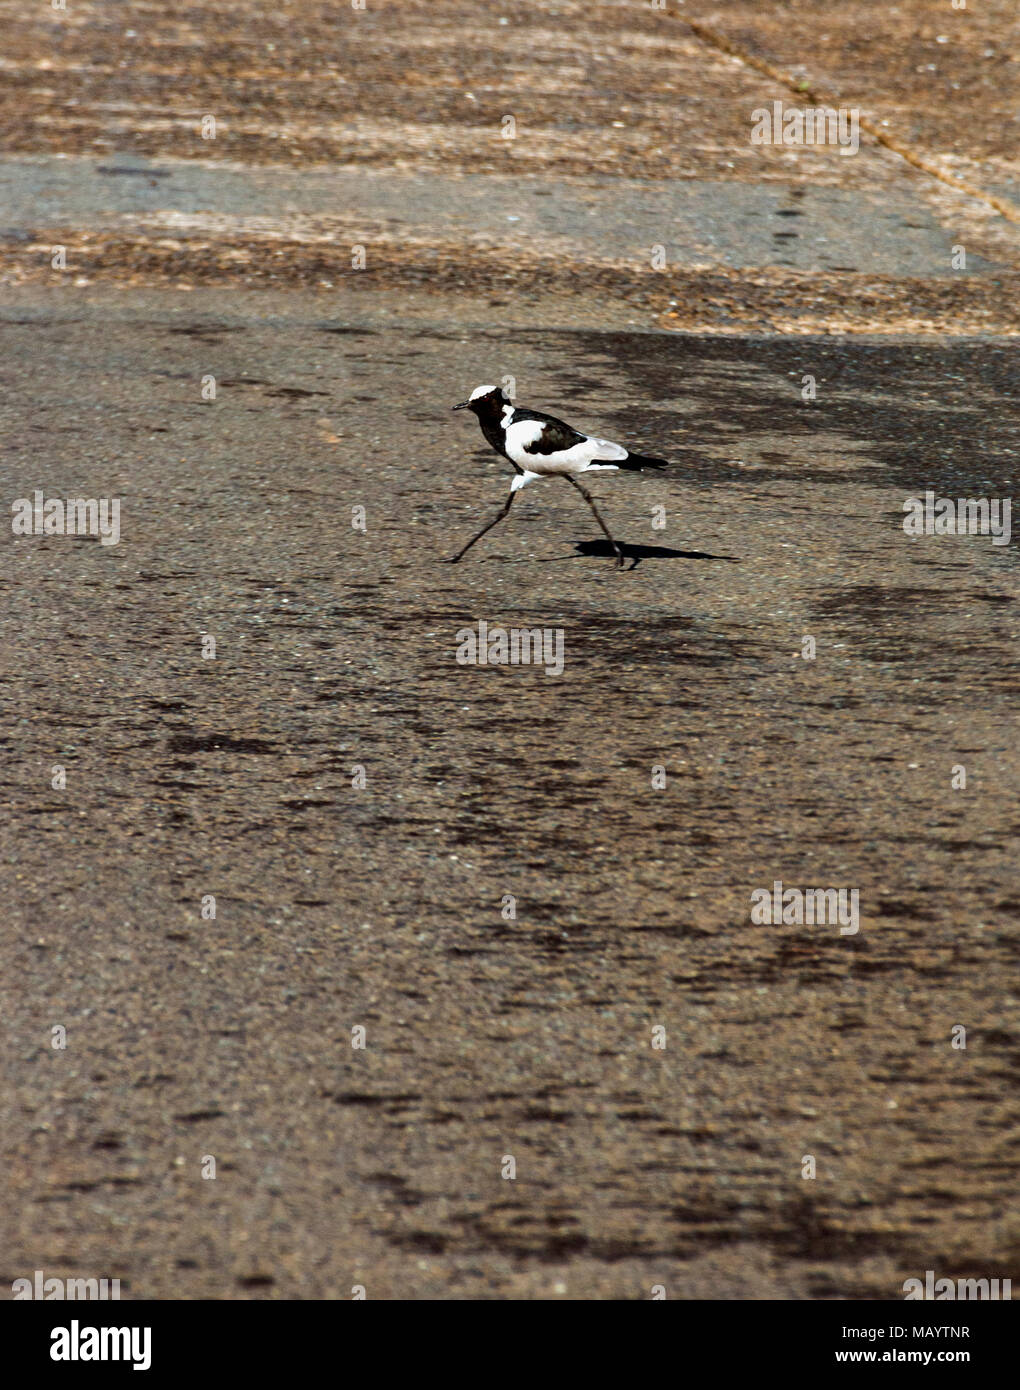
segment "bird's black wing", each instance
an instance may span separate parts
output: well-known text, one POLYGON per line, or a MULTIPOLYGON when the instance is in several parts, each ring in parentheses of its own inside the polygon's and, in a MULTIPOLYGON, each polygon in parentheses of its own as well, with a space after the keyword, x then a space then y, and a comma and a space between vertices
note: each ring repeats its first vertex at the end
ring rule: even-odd
POLYGON ((527 420, 537 421, 543 423, 543 429, 538 439, 524 446, 524 452, 539 455, 546 455, 568 450, 589 438, 564 422, 552 416, 536 411, 517 409, 514 413, 511 423, 515 424, 527 420))

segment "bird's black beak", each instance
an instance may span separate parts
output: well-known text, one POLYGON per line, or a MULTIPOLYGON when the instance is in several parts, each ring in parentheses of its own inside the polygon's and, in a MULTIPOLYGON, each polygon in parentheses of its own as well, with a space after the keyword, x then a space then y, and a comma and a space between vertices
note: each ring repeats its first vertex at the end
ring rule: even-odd
POLYGON ((458 404, 451 408, 454 410, 458 410, 470 407, 469 406, 471 403, 466 401, 458 404))

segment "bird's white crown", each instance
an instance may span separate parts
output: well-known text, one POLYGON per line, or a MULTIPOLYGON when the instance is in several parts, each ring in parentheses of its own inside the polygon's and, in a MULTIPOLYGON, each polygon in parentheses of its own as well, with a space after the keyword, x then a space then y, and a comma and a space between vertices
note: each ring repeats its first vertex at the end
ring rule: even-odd
POLYGON ((494 392, 497 388, 495 385, 482 385, 475 388, 469 397, 469 401, 473 401, 479 398, 494 392))

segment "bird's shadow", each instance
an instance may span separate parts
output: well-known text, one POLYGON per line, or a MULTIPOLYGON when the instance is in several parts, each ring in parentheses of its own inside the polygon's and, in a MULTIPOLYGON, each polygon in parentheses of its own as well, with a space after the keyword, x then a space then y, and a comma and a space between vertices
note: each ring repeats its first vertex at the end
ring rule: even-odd
MULTIPOLYGON (((692 550, 681 550, 663 546, 635 544, 620 541, 620 547, 625 559, 630 560, 629 570, 636 569, 639 563, 646 559, 670 559, 711 560, 738 563, 737 557, 709 553, 692 550)), ((554 563, 582 557, 599 557, 614 558, 615 552, 607 540, 598 539, 573 542, 577 555, 555 557, 542 563, 554 563)))

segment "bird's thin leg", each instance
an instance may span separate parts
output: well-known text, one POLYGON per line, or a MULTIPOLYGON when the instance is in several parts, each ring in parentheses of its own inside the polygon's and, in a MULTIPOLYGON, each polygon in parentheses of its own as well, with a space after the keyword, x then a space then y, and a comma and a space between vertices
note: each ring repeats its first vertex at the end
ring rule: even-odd
POLYGON ((585 487, 570 474, 565 474, 566 479, 581 493, 591 509, 600 527, 611 544, 617 558, 617 567, 621 568, 624 564, 624 553, 609 531, 599 512, 591 495, 585 487))
POLYGON ((450 563, 457 563, 469 549, 483 536, 507 515, 514 499, 515 493, 511 491, 503 507, 497 516, 479 531, 455 556, 451 558, 450 563))

